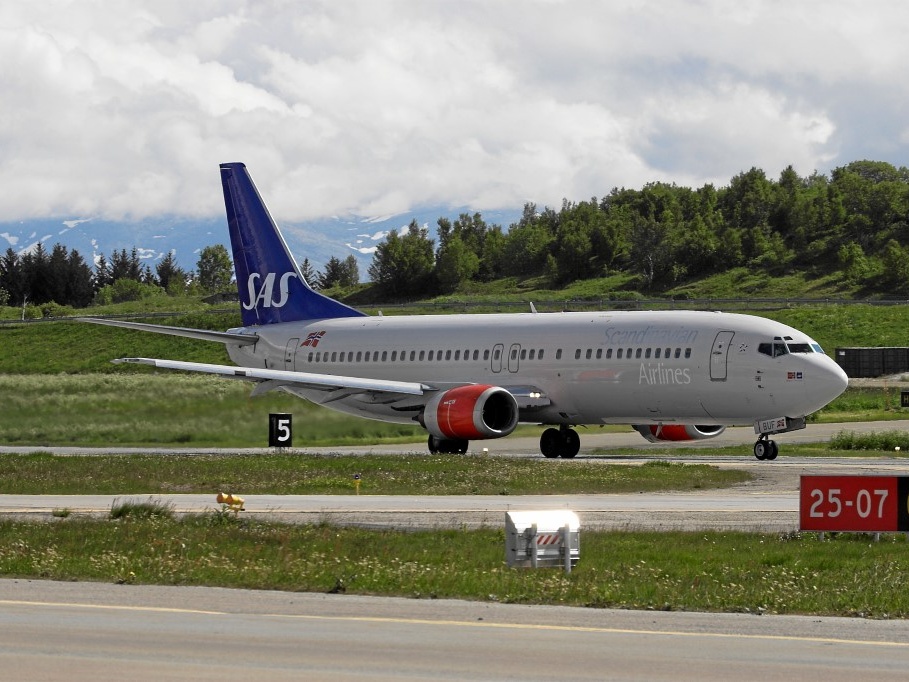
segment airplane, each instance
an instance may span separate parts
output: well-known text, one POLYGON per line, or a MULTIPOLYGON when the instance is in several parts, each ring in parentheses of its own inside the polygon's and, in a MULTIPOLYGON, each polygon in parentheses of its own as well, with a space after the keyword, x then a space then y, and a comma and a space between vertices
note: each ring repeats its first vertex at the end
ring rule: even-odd
POLYGON ((539 451, 547 458, 574 458, 581 448, 577 425, 629 424, 650 442, 698 440, 716 437, 729 425, 753 425, 757 438, 752 452, 758 460, 775 460, 780 449, 771 436, 805 428, 807 416, 823 407, 847 389, 848 377, 814 340, 795 328, 758 316, 704 311, 618 311, 537 313, 532 303, 527 313, 371 316, 314 290, 306 281, 243 163, 224 163, 220 170, 241 309, 242 326, 221 332, 106 319, 82 318, 90 322, 223 343, 234 366, 134 357, 112 361, 211 374, 255 382, 252 396, 278 389, 332 409, 367 418, 423 426, 431 453, 466 453, 470 441, 506 437, 521 423, 543 425, 539 451))

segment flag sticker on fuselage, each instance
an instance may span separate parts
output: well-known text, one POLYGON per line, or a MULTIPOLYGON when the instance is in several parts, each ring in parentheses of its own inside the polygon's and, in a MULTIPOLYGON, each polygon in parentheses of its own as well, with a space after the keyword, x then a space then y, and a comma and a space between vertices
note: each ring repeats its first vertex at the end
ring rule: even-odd
POLYGON ((309 334, 306 338, 301 344, 301 347, 317 347, 319 342, 327 332, 323 330, 324 331, 314 332, 309 334))
POLYGON ((803 380, 803 372, 800 371, 796 372, 787 372, 787 381, 799 381, 803 380))

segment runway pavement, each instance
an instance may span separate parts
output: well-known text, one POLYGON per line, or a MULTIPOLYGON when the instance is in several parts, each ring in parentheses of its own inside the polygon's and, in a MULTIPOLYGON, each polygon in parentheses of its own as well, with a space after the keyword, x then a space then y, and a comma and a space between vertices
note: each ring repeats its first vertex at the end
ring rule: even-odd
POLYGON ((465 602, 446 600, 381 599, 365 597, 197 588, 0 580, 0 658, 3 679, 89 681, 121 679, 212 680, 455 680, 628 680, 726 682, 730 679, 771 681, 794 680, 833 682, 905 680, 909 664, 909 622, 834 618, 628 611, 465 602))

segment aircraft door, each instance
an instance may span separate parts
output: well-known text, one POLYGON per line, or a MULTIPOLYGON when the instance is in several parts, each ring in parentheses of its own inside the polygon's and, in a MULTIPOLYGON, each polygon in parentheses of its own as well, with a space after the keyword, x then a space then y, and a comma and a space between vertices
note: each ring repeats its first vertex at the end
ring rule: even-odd
POLYGON ((299 346, 300 340, 299 338, 291 338, 287 343, 285 351, 285 359, 284 366, 285 370, 295 371, 295 357, 296 351, 299 346))
POLYGON ((710 372, 711 380, 716 381, 725 381, 727 378, 727 363, 729 346, 734 335, 733 331, 721 331, 716 335, 712 348, 710 362, 710 372))
POLYGON ((502 356, 504 352, 504 344, 497 344, 493 347, 491 363, 491 371, 494 373, 498 373, 502 371, 503 363, 502 356))
POLYGON ((508 371, 512 373, 518 372, 519 368, 520 356, 521 348, 520 344, 512 344, 509 351, 508 360, 508 371))

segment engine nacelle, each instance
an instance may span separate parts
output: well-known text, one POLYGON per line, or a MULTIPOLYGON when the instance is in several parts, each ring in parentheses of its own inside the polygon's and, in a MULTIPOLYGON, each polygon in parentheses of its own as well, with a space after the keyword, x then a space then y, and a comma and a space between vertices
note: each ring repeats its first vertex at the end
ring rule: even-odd
POLYGON ((420 416, 420 422, 429 433, 440 439, 453 439, 472 440, 498 438, 509 435, 517 426, 519 414, 517 403, 511 393, 500 387, 488 385, 467 385, 450 389, 432 398, 427 404, 420 416))
POLYGON ((716 437, 725 431, 726 426, 716 425, 665 424, 655 424, 651 425, 633 425, 634 429, 638 431, 644 438, 651 442, 678 441, 684 441, 708 439, 716 437))

